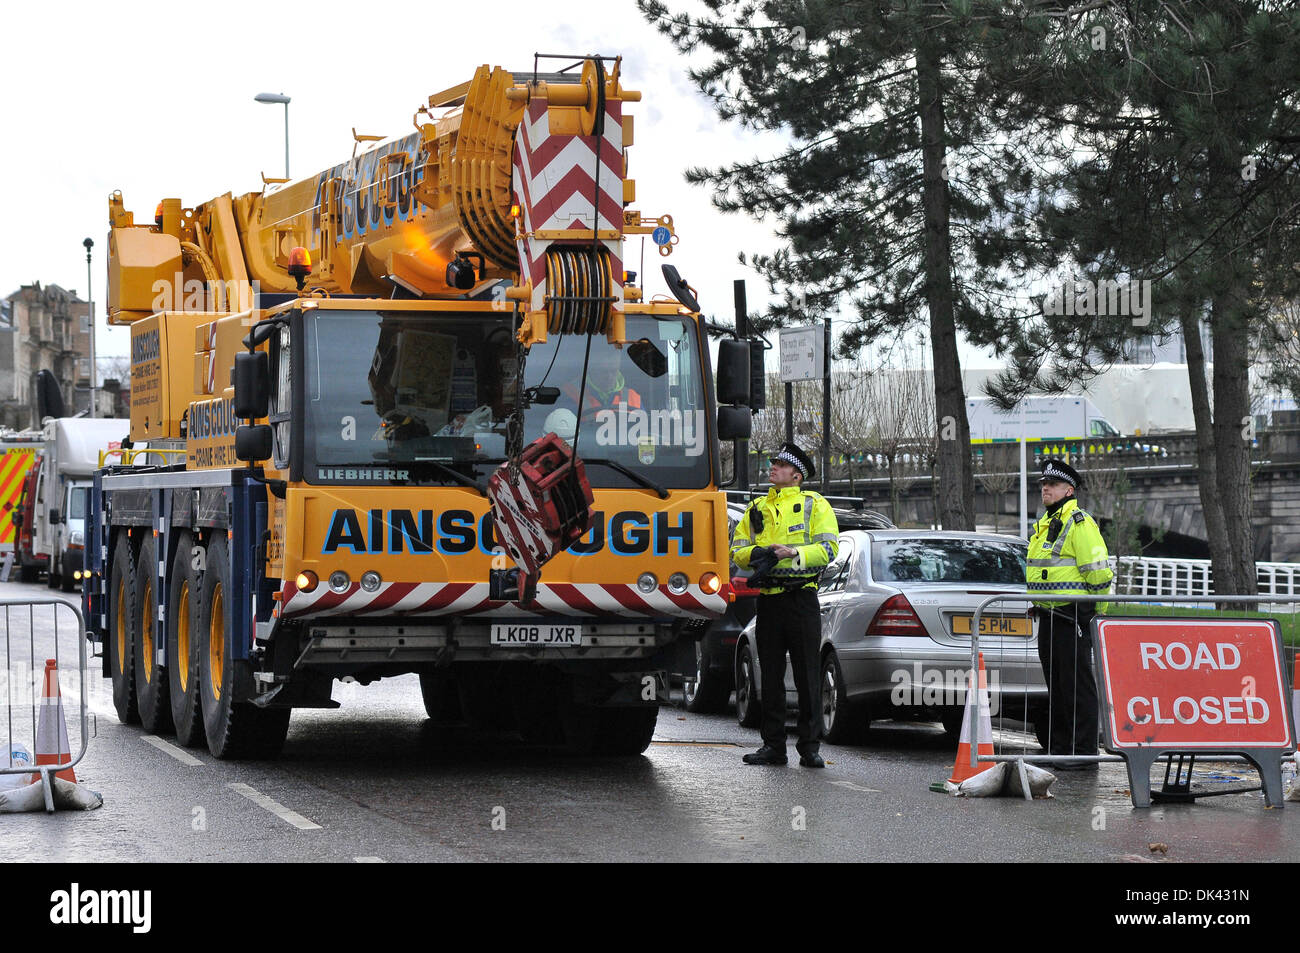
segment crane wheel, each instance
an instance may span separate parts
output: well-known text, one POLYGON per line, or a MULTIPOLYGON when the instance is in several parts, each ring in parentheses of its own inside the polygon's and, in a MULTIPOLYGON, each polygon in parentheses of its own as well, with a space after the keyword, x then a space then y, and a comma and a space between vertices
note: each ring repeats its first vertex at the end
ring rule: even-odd
POLYGON ((121 722, 125 724, 139 723, 140 717, 135 687, 134 638, 132 631, 134 617, 135 590, 134 569, 129 536, 124 532, 119 532, 116 538, 110 563, 108 619, 109 623, 108 642, 109 665, 112 682, 114 706, 121 722))
POLYGON ((218 759, 253 758, 275 758, 283 747, 291 712, 288 708, 258 708, 250 702, 236 700, 236 684, 245 680, 236 677, 247 673, 248 661, 234 659, 231 615, 233 600, 241 596, 232 589, 229 553, 225 533, 217 531, 209 542, 200 592, 199 627, 199 688, 204 729, 210 753, 218 759))

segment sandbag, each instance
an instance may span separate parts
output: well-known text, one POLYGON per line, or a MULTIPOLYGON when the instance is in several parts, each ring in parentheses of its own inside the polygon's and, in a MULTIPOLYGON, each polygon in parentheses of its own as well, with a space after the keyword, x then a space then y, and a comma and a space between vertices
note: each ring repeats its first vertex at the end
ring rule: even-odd
MULTIPOLYGON (((92 810, 102 806, 103 800, 101 794, 55 776, 52 780, 52 793, 55 810, 92 810)), ((0 813, 12 813, 45 811, 45 803, 42 784, 37 782, 12 790, 0 792, 0 813)))
MULTIPOLYGON (((1052 797, 1048 789, 1057 778, 1050 770, 1025 762, 1024 767, 1025 776, 1028 782, 1031 797, 1039 798, 1046 797, 1052 797)), ((1020 772, 1016 764, 1011 764, 1007 773, 1005 795, 1024 798, 1025 794, 1020 772)))
MULTIPOLYGON (((954 796, 983 797, 1006 796, 1024 798, 1024 791, 1018 766, 1009 762, 996 762, 994 766, 956 785, 945 781, 946 790, 954 796)), ((1025 762, 1025 774, 1029 784, 1031 798, 1053 797, 1048 789, 1057 778, 1052 772, 1025 762)))
POLYGON ((977 774, 961 782, 957 787, 956 796, 982 797, 1000 796, 1005 785, 1008 766, 1007 762, 997 762, 992 767, 977 774))

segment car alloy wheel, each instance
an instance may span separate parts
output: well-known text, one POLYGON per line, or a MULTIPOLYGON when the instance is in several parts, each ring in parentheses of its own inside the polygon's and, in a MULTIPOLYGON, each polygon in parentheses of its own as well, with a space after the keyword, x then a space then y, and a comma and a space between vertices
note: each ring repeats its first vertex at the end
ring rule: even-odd
POLYGON ((837 718, 839 714, 838 701, 838 672, 832 657, 828 656, 823 665, 822 674, 822 732, 824 737, 830 736, 835 730, 837 718))

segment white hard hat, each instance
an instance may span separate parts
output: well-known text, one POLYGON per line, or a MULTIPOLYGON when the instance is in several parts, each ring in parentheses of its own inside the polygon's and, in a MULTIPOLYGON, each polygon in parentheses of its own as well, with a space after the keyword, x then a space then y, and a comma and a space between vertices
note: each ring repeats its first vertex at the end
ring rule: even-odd
POLYGON ((573 440, 576 432, 577 419, 575 414, 569 409, 561 408, 551 412, 545 420, 543 428, 545 432, 553 432, 562 439, 568 441, 573 440))

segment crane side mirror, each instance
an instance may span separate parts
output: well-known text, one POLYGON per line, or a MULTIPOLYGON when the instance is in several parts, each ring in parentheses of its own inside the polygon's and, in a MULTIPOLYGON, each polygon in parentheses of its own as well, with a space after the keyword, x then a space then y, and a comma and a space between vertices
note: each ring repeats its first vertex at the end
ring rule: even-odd
POLYGON ((268 425, 245 425, 237 427, 235 435, 235 455, 239 460, 250 463, 270 459, 272 452, 272 428, 268 425))
POLYGON ((730 339, 719 342, 717 375, 716 380, 717 396, 719 404, 747 405, 750 399, 750 371, 751 365, 750 350, 751 344, 747 341, 730 339))
POLYGON ((747 439, 751 436, 752 417, 748 407, 723 406, 718 408, 718 437, 720 441, 747 439))
POLYGON ((266 418, 269 408, 270 384, 269 355, 262 351, 236 353, 232 376, 234 390, 234 412, 236 417, 246 419, 266 418))

